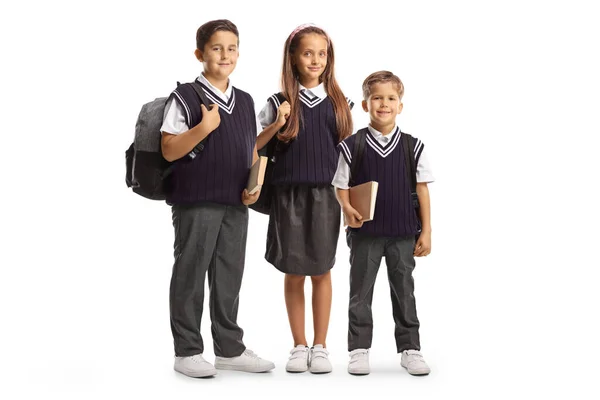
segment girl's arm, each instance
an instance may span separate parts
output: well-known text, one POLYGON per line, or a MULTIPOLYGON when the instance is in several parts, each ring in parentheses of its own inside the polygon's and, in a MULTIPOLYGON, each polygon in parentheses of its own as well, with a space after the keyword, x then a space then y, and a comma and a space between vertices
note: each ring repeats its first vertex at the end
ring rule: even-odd
POLYGON ((273 137, 283 126, 286 123, 281 124, 278 119, 272 124, 268 126, 261 132, 257 138, 256 142, 256 146, 259 150, 263 148, 273 137))
POLYGON ((271 124, 264 128, 262 132, 258 135, 256 144, 258 150, 262 149, 285 124, 287 119, 289 116, 291 108, 289 103, 285 100, 279 107, 277 111, 277 115, 275 121, 271 124))

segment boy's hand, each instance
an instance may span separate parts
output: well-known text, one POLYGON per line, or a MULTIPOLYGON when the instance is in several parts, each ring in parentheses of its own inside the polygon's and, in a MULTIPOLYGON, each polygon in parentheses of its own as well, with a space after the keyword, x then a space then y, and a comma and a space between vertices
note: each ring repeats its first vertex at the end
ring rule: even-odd
POLYGON ((214 131, 220 124, 220 115, 218 111, 219 109, 218 105, 214 104, 211 104, 211 108, 210 112, 202 103, 201 105, 202 117, 202 121, 205 125, 209 132, 214 131))
POLYGON ((414 256, 419 257, 426 256, 431 253, 431 232, 427 231, 423 231, 420 235, 418 240, 415 246, 414 256))
POLYGON ((276 119, 278 126, 282 127, 285 125, 286 121, 289 116, 291 111, 291 107, 289 103, 286 101, 279 106, 278 111, 277 117, 276 119))
POLYGON ((363 225, 362 218, 362 217, 353 207, 349 205, 345 205, 342 210, 346 221, 347 225, 353 228, 359 228, 363 225))
POLYGON ((246 188, 243 192, 242 195, 242 203, 247 206, 256 202, 260 196, 261 190, 260 188, 258 191, 251 195, 246 188))

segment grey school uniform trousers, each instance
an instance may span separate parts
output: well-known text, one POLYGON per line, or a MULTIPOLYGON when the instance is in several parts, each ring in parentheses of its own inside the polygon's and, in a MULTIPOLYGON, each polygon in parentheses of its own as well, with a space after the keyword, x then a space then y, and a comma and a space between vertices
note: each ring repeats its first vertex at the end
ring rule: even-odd
POLYGON ((230 206, 213 203, 203 203, 195 206, 185 206, 173 205, 172 210, 172 219, 175 232, 174 251, 174 263, 170 288, 170 318, 176 356, 191 356, 204 352, 204 346, 200 326, 203 312, 205 277, 208 271, 208 282, 210 293, 209 304, 212 335, 215 355, 223 357, 236 357, 243 353, 245 347, 242 340, 243 331, 237 324, 238 303, 244 266, 248 221, 248 210, 246 206, 230 206))
POLYGON ((347 237, 347 242, 350 248, 350 285, 348 351, 371 348, 373 327, 373 321, 371 307, 376 276, 383 256, 386 260, 395 328, 395 336, 397 352, 413 349, 420 350, 419 330, 419 321, 417 317, 414 293, 414 281, 412 275, 415 265, 414 255, 415 236, 405 237, 388 237, 370 236, 354 232, 348 230, 347 237))

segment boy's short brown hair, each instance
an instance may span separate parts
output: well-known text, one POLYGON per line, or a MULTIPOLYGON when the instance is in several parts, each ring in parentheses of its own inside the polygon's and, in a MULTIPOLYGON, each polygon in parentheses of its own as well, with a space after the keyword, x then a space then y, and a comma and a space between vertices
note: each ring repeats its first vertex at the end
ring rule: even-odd
POLYGON ((226 19, 220 19, 207 22, 198 28, 196 36, 197 47, 200 51, 204 51, 204 47, 214 33, 218 31, 228 31, 234 33, 238 38, 239 43, 239 33, 237 28, 235 24, 230 21, 226 19))
POLYGON ((364 100, 368 100, 371 93, 371 89, 374 84, 381 83, 385 83, 390 82, 396 86, 400 99, 402 99, 404 92, 404 87, 402 82, 399 77, 395 75, 389 71, 378 71, 369 75, 364 81, 362 87, 364 100))

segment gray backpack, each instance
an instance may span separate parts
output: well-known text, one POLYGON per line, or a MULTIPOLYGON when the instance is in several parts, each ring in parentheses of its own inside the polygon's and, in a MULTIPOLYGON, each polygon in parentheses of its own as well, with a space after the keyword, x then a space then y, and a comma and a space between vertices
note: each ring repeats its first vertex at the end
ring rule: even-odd
MULTIPOLYGON (((126 151, 126 181, 127 187, 131 187, 133 192, 151 200, 165 200, 168 190, 167 179, 175 164, 163 159, 161 148, 161 133, 160 129, 163 123, 164 111, 168 98, 161 97, 143 105, 136 123, 134 141, 126 151)), ((205 106, 210 109, 210 104, 201 87, 195 81, 192 86, 205 106)), ((190 155, 193 159, 203 148, 203 142, 198 143, 190 155)))

